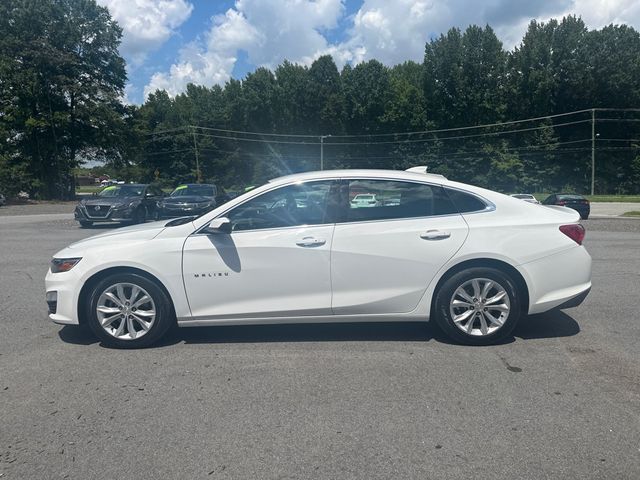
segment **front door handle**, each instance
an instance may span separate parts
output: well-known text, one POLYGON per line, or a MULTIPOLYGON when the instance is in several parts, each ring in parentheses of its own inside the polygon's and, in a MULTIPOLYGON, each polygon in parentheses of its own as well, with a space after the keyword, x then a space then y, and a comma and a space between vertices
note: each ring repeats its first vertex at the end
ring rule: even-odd
POLYGON ((452 233, 438 230, 428 230, 420 235, 421 238, 427 240, 440 240, 450 238, 451 234, 452 233))
POLYGON ((313 237, 309 236, 310 237, 304 237, 296 242, 296 246, 297 245, 301 247, 312 247, 324 245, 326 242, 326 240, 313 237))

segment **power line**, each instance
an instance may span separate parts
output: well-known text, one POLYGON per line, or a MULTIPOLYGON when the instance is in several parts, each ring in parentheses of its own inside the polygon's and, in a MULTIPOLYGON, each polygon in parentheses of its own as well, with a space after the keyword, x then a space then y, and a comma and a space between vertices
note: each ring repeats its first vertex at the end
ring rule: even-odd
POLYGON ((590 123, 592 120, 586 119, 577 121, 569 122, 553 125, 546 125, 542 126, 511 130, 500 132, 491 132, 467 135, 462 135, 434 138, 410 140, 385 141, 379 142, 351 142, 331 143, 325 142, 325 145, 369 145, 392 144, 414 143, 434 141, 451 140, 455 140, 467 138, 475 138, 489 136, 497 136, 505 134, 518 133, 537 130, 560 127, 585 123, 590 123))
MULTIPOLYGON (((575 121, 551 125, 545 125, 541 126, 495 132, 490 132, 467 135, 461 135, 421 139, 366 142, 323 142, 327 146, 343 146, 368 145, 404 144, 434 142, 443 141, 496 136, 540 130, 551 128, 556 128, 592 122, 588 119, 575 121)), ((208 133, 193 133, 193 135, 208 138, 215 138, 225 140, 250 142, 255 143, 280 144, 299 145, 311 145, 315 146, 321 144, 317 142, 277 140, 273 140, 250 138, 245 138, 234 136, 219 135, 208 133)), ((173 137, 162 137, 159 139, 152 139, 146 142, 151 142, 173 137)), ((191 134, 191 132, 183 132, 175 135, 184 135, 191 134)))
MULTIPOLYGON (((332 138, 355 138, 374 137, 397 136, 408 136, 469 130, 471 129, 490 128, 537 121, 587 113, 592 111, 621 112, 640 112, 640 108, 630 108, 626 109, 614 108, 595 108, 593 109, 585 109, 568 112, 509 121, 469 126, 415 131, 372 134, 332 135, 332 138)), ((317 138, 322 134, 296 134, 247 131, 209 127, 205 127, 194 125, 186 125, 184 126, 152 132, 144 135, 148 136, 188 129, 196 129, 228 133, 266 137, 317 138)), ((618 119, 602 119, 608 121, 618 119)))
POLYGON ((620 142, 640 142, 640 139, 627 139, 609 138, 596 138, 596 141, 601 142, 601 141, 620 142))

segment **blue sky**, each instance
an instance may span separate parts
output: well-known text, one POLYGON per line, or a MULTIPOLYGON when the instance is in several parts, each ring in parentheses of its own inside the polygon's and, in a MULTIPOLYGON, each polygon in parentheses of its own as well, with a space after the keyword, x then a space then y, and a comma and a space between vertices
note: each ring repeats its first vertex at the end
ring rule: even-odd
POLYGON ((340 67, 374 58, 390 65, 408 60, 421 61, 425 42, 454 26, 463 28, 472 23, 492 26, 507 48, 516 46, 531 19, 546 20, 568 14, 580 15, 590 28, 599 28, 610 23, 625 23, 640 28, 640 1, 636 0, 278 0, 96 0, 100 4, 106 6, 123 29, 123 40, 120 50, 126 60, 129 80, 126 90, 126 100, 132 103, 141 103, 147 94, 161 87, 173 95, 182 92, 189 82, 206 85, 222 84, 231 78, 241 78, 258 66, 273 68, 285 59, 302 64, 309 64, 320 55, 331 54, 340 67))

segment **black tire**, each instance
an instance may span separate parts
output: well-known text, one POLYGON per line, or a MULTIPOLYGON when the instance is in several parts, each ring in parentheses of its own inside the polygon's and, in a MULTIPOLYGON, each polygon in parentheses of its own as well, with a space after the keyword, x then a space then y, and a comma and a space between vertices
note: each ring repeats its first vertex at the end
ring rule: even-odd
POLYGON ((589 214, 584 214, 586 215, 581 215, 581 219, 586 220, 589 218, 589 214))
POLYGON ((132 216, 132 224, 138 224, 145 223, 146 221, 146 210, 144 206, 140 206, 138 207, 137 207, 132 216))
MULTIPOLYGON (((143 276, 132 273, 118 273, 104 278, 95 285, 88 297, 85 312, 87 322, 94 334, 98 337, 102 344, 109 347, 126 349, 141 348, 147 347, 157 342, 175 323, 175 315, 170 301, 165 291, 154 282, 143 276), (100 324, 96 311, 100 297, 109 287, 119 283, 131 284, 142 288, 148 293, 155 305, 155 319, 148 331, 138 338, 130 339, 117 338, 106 331, 100 324)), ((125 320, 115 320, 119 323, 125 320)))
POLYGON ((80 227, 83 228, 90 228, 93 226, 93 222, 89 221, 81 220, 79 220, 80 227))
MULTIPOLYGON (((436 293, 433 311, 435 322, 448 337, 458 343, 469 345, 488 345, 496 343, 510 335, 522 315, 520 296, 516 284, 511 276, 498 269, 487 267, 474 267, 454 274, 444 282, 436 293), (509 312, 501 327, 490 333, 480 336, 467 333, 457 326, 453 320, 450 306, 455 292, 460 287, 472 279, 488 279, 500 285, 507 294, 509 303, 509 312)), ((475 322, 471 327, 479 326, 479 321, 474 315, 470 321, 475 322)), ((463 326, 469 324, 465 322, 463 326)))

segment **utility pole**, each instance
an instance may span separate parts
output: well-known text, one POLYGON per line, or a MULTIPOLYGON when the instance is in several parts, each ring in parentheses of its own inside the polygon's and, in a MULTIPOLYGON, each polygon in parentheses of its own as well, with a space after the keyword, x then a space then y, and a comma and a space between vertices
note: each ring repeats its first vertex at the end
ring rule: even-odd
POLYGON ((327 138, 331 137, 331 135, 321 135, 319 136, 320 140, 320 171, 324 170, 324 157, 323 153, 324 147, 324 139, 327 138))
POLYGON ((595 108, 592 108, 591 113, 592 113, 592 117, 591 121, 592 125, 592 131, 591 162, 591 195, 593 196, 595 193, 595 141, 596 137, 595 132, 595 108))
POLYGON ((194 148, 195 159, 196 165, 196 183, 201 183, 201 175, 199 163, 199 158, 197 144, 197 140, 196 136, 195 127, 192 127, 192 133, 194 148))

